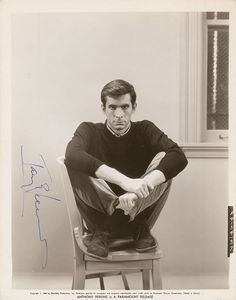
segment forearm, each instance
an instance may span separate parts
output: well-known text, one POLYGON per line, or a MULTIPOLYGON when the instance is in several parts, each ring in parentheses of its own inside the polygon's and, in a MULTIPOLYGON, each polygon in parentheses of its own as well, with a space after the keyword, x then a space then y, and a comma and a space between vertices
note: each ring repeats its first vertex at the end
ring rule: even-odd
POLYGON ((96 177, 104 180, 117 185, 120 186, 122 186, 123 182, 124 182, 129 179, 129 178, 121 173, 115 169, 104 164, 97 168, 97 170, 95 172, 96 177))
MULTIPOLYGON (((159 185, 166 181, 166 179, 164 175, 161 171, 157 170, 154 170, 148 174, 143 178, 147 183, 150 193, 154 188, 154 187, 159 185)), ((126 194, 130 199, 134 200, 137 200, 138 198, 138 197, 135 193, 131 192, 127 192, 120 197, 124 197, 126 194)))
POLYGON ((154 170, 152 171, 146 175, 145 174, 144 178, 147 182, 149 186, 153 186, 153 189, 156 185, 157 186, 161 184, 166 181, 165 175, 159 170, 154 170))
MULTIPOLYGON (((119 197, 119 205, 116 207, 124 210, 125 214, 128 214, 135 204, 135 201, 139 198, 137 194, 131 192, 127 192, 119 197)), ((157 186, 166 181, 166 179, 164 175, 161 171, 157 170, 154 170, 148 174, 143 178, 147 183, 147 185, 150 193, 154 188, 156 186, 157 186)))
MULTIPOLYGON (((158 170, 154 170, 147 175, 143 178, 147 181, 148 185, 154 187, 159 185, 166 181, 164 174, 160 171, 158 170)), ((138 199, 138 197, 135 193, 127 192, 125 194, 130 196, 134 200, 138 199)))
POLYGON ((95 171, 95 175, 99 178, 119 186, 124 190, 131 193, 135 193, 139 198, 143 198, 147 197, 150 191, 148 185, 147 180, 146 180, 142 178, 136 178, 136 179, 128 177, 121 173, 115 169, 103 164, 95 171))

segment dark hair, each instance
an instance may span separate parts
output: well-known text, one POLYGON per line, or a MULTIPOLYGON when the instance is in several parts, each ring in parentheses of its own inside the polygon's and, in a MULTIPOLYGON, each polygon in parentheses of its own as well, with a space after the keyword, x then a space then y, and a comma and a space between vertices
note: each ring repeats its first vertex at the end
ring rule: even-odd
POLYGON ((105 107, 106 103, 106 97, 109 96, 115 98, 129 93, 130 94, 132 106, 136 103, 136 93, 133 86, 128 82, 123 80, 118 79, 110 82, 104 86, 101 92, 101 100, 104 107, 105 107))

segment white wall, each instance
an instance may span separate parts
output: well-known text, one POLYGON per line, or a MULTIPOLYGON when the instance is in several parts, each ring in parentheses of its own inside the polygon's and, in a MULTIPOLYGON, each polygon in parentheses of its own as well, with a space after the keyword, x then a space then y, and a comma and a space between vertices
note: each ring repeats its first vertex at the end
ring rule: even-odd
POLYGON ((163 266, 164 270, 169 273, 191 275, 226 273, 228 269, 227 246, 227 213, 228 191, 227 184, 228 180, 227 173, 227 159, 220 159, 193 158, 189 160, 188 167, 174 181, 170 196, 155 227, 156 233, 158 237, 164 253, 163 266))
MULTIPOLYGON (((174 140, 179 141, 179 112, 180 94, 179 90, 181 21, 185 17, 184 13, 98 13, 65 14, 18 14, 13 17, 12 28, 12 78, 13 88, 12 92, 13 174, 13 212, 12 216, 13 268, 14 272, 41 271, 41 265, 45 258, 43 242, 39 241, 39 227, 41 231, 41 238, 46 237, 48 244, 48 260, 45 272, 72 270, 69 232, 61 183, 55 158, 64 154, 65 147, 79 123, 84 120, 98 122, 105 120, 100 108, 100 90, 108 81, 119 78, 130 81, 136 87, 138 107, 133 120, 148 119, 153 121, 174 140), (37 217, 34 197, 37 189, 25 195, 24 206, 24 214, 22 218, 22 184, 30 183, 30 165, 25 165, 25 174, 23 179, 21 164, 21 145, 25 159, 29 163, 42 164, 41 153, 48 167, 41 168, 33 179, 36 186, 47 182, 51 190, 43 193, 62 201, 42 197, 37 217)), ((227 160, 204 160, 190 160, 188 168, 176 179, 170 198, 155 228, 165 254, 164 271, 183 272, 227 272, 227 267, 225 256, 225 236, 227 196, 227 184, 226 180, 227 160)))

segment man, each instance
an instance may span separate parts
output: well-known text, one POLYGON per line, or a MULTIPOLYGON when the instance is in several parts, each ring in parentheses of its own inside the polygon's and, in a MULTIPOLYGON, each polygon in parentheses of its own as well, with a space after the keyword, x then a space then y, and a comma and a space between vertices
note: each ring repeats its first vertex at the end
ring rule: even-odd
POLYGON ((101 93, 102 108, 106 116, 105 123, 82 122, 77 129, 67 147, 65 161, 73 188, 78 208, 89 230, 93 235, 87 250, 90 255, 99 258, 106 258, 108 254, 108 237, 115 236, 133 235, 134 239, 134 247, 137 251, 142 252, 155 248, 157 244, 155 238, 151 235, 150 230, 157 219, 165 203, 170 189, 171 179, 184 169, 187 164, 186 158, 182 150, 158 128, 151 122, 146 120, 137 122, 131 122, 131 118, 136 108, 136 94, 132 85, 124 80, 114 80, 105 85, 101 93))

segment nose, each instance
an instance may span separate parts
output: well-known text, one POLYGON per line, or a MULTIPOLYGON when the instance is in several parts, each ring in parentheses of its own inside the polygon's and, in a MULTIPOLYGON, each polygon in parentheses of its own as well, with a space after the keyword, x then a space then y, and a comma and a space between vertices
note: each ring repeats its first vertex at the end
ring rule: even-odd
POLYGON ((115 117, 118 118, 122 118, 124 114, 122 108, 120 108, 118 107, 115 111, 115 117))

